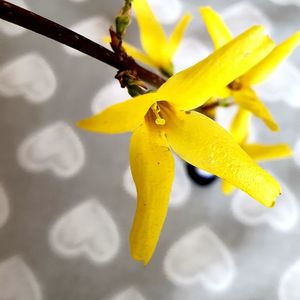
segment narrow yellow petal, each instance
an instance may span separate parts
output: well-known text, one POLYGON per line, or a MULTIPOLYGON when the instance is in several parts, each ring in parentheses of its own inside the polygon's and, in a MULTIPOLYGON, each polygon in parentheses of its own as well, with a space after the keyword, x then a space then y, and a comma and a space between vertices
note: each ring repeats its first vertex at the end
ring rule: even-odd
POLYGON ((214 96, 215 92, 221 90, 231 82, 243 74, 256 64, 270 52, 274 45, 272 41, 264 34, 262 27, 256 26, 248 30, 221 48, 217 50, 212 54, 202 61, 189 68, 178 73, 171 77, 158 91, 159 97, 163 100, 171 101, 178 109, 188 110, 196 108, 200 106, 207 101, 210 97, 214 96))
POLYGON ((243 149, 251 156, 253 160, 258 161, 264 161, 280 159, 289 157, 293 154, 291 149, 288 144, 284 143, 280 144, 272 145, 252 144, 249 144, 243 145, 243 149))
POLYGON ((141 43, 145 51, 151 59, 157 62, 161 62, 163 53, 162 51, 167 45, 167 39, 161 25, 156 18, 151 9, 147 1, 145 0, 133 0, 133 6, 136 16, 140 31, 140 37, 141 43))
POLYGON ((222 180, 222 190, 225 195, 229 195, 233 193, 233 192, 236 188, 236 187, 227 181, 226 180, 222 180))
POLYGON ((132 175, 137 189, 137 206, 134 220, 130 236, 131 255, 134 259, 143 261, 146 265, 151 258, 156 247, 167 213, 169 200, 174 174, 174 160, 165 138, 155 125, 148 125, 145 123, 135 130, 132 137, 130 145, 130 162, 132 175))
POLYGON ((182 18, 178 23, 174 30, 170 36, 168 41, 167 54, 166 54, 171 60, 177 50, 182 39, 185 31, 192 18, 192 16, 191 14, 187 14, 182 17, 182 18))
POLYGON ((239 108, 238 111, 234 117, 233 122, 232 120, 230 131, 236 141, 239 145, 243 144, 247 138, 249 133, 250 122, 251 118, 251 112, 242 108, 239 108))
POLYGON ((263 81, 277 68, 279 64, 289 56, 292 52, 300 43, 300 31, 299 31, 280 44, 264 59, 245 74, 241 79, 242 83, 245 85, 257 84, 263 81))
POLYGON ((279 128, 268 109, 264 104, 257 96, 253 90, 249 88, 245 88, 239 91, 233 92, 233 97, 236 103, 240 105, 243 108, 250 111, 257 117, 263 120, 268 127, 272 130, 278 132, 279 128))
POLYGON ((272 207, 275 203, 275 199, 280 193, 280 187, 277 181, 269 174, 255 163, 240 146, 236 144, 232 136, 224 129, 211 119, 203 115, 196 112, 185 113, 183 112, 177 112, 177 118, 168 113, 166 117, 166 136, 169 143, 173 150, 184 160, 197 167, 222 178, 242 190, 267 207, 272 207))
POLYGON ((224 87, 220 90, 215 92, 214 96, 217 98, 221 99, 225 99, 231 97, 231 91, 228 87, 224 87))
POLYGON ((144 117, 148 110, 155 101, 155 93, 149 93, 144 95, 138 96, 123 102, 114 105, 109 107, 100 113, 83 120, 79 121, 77 125, 81 128, 86 130, 95 132, 100 133, 107 133, 111 134, 116 133, 120 133, 132 131, 138 127, 144 121, 144 117))
POLYGON ((149 56, 138 49, 130 44, 125 42, 122 43, 124 44, 122 44, 127 54, 137 60, 147 65, 155 68, 159 67, 149 56))
POLYGON ((233 37, 229 29, 224 22, 220 15, 219 15, 210 7, 200 7, 199 11, 203 19, 206 26, 208 32, 211 38, 216 49, 220 48, 221 47, 232 40, 234 38, 233 37))

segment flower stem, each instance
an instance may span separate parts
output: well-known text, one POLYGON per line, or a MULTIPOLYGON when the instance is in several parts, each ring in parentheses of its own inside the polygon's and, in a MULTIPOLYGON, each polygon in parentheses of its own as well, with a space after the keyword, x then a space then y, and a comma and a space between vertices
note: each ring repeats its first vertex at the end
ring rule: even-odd
POLYGON ((75 32, 65 27, 32 12, 17 6, 6 1, 0 0, 0 18, 35 32, 73 48, 107 64, 121 71, 130 70, 135 71, 140 79, 148 83, 157 88, 162 85, 165 81, 162 77, 140 66, 130 57, 125 58, 119 56, 113 52, 75 32))

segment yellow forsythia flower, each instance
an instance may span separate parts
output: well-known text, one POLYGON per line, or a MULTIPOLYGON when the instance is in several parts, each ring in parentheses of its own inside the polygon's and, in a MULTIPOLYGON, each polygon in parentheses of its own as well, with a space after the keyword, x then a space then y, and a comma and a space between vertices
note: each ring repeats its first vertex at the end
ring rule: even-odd
POLYGON ((177 50, 184 33, 184 32, 192 17, 190 14, 186 14, 179 22, 172 33, 169 38, 167 38, 161 25, 156 18, 146 0, 133 0, 133 6, 140 31, 140 37, 141 43, 145 52, 140 51, 133 46, 127 43, 123 43, 124 48, 129 55, 142 62, 155 68, 159 69, 164 73, 168 75, 173 75, 173 70, 172 59, 177 50))
POLYGON ((262 27, 255 26, 231 41, 202 61, 187 69, 173 76, 155 92, 144 94, 112 106, 100 113, 79 122, 79 127, 90 131, 113 134, 128 132, 133 132, 130 144, 130 163, 132 175, 137 189, 137 208, 130 236, 131 253, 134 258, 147 264, 153 254, 159 238, 167 213, 171 188, 174 176, 174 161, 171 149, 183 159, 193 165, 224 179, 247 193, 267 207, 273 206, 276 198, 280 193, 280 186, 274 178, 255 163, 241 148, 234 140, 232 136, 214 121, 202 114, 190 110, 200 106, 208 100, 216 91, 221 89, 256 65, 273 47, 273 42, 265 35, 262 27))
MULTIPOLYGON (((270 51, 265 58, 252 68, 237 78, 224 89, 218 92, 217 96, 224 98, 232 96, 235 102, 245 109, 249 110, 256 116, 262 119, 271 130, 277 130, 279 129, 267 107, 261 102, 254 91, 250 86, 260 83, 267 78, 286 57, 292 52, 294 48, 300 44, 300 32, 297 32, 273 49, 269 49, 270 51)), ((233 37, 229 29, 218 14, 211 7, 201 7, 200 11, 213 42, 216 49, 231 41, 233 37)))
MULTIPOLYGON (((248 143, 247 140, 249 135, 250 123, 251 118, 252 114, 251 112, 240 107, 237 113, 232 122, 231 126, 230 131, 236 141, 242 148, 253 160, 257 162, 264 161, 268 161, 278 159, 286 158, 292 156, 292 151, 288 144, 284 143, 279 144, 271 145, 252 143, 248 143)), ((230 194, 234 191, 235 187, 230 183, 222 179, 222 189, 225 194, 230 194)))

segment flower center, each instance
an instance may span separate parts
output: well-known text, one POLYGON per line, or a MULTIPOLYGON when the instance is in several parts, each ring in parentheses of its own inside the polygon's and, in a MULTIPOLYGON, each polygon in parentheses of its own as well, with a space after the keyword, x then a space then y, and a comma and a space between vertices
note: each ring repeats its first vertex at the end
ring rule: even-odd
POLYGON ((155 118, 155 122, 157 125, 161 125, 161 126, 165 125, 166 122, 164 118, 162 118, 160 114, 161 110, 158 104, 156 103, 154 103, 151 107, 153 114, 154 112, 155 118))

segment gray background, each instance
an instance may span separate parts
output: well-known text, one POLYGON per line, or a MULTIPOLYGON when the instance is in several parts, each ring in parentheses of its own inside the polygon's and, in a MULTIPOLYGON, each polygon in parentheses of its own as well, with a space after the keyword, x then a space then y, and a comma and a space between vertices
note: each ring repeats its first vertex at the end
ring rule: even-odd
MULTIPOLYGON (((59 44, 33 33, 27 31, 18 35, 10 35, 0 31, 0 79, 4 80, 3 70, 4 66, 25 54, 34 52, 43 57, 51 67, 56 79, 56 88, 49 99, 35 104, 22 95, 9 96, 1 92, 0 129, 1 149, 0 160, 0 183, 5 192, 7 201, 9 205, 9 215, 0 227, 0 300, 39 299, 73 300, 82 299, 108 299, 132 286, 142 294, 119 299, 245 299, 277 299, 292 300, 299 299, 300 267, 297 263, 300 258, 300 227, 298 222, 299 168, 293 158, 269 163, 263 165, 283 182, 291 194, 293 206, 287 208, 284 216, 279 211, 279 219, 288 221, 295 218, 293 225, 285 229, 272 227, 266 220, 251 226, 238 219, 233 212, 232 197, 226 197, 221 193, 219 183, 203 188, 193 185, 187 198, 181 206, 171 207, 156 251, 149 265, 145 267, 131 259, 129 254, 128 237, 135 207, 134 198, 124 189, 124 174, 128 166, 129 134, 108 136, 82 132, 74 126, 75 122, 91 114, 91 102, 101 87, 109 83, 115 74, 115 70, 89 57, 71 55, 59 44), (203 227, 214 233, 224 247, 234 263, 234 275, 228 286, 221 291, 207 287, 200 278, 189 284, 178 284, 168 277, 164 269, 167 254, 176 241, 194 229, 203 227), (60 219, 67 215, 70 211, 90 198, 94 198, 108 211, 117 227, 120 242, 116 255, 106 262, 97 263, 79 250, 73 257, 59 251, 51 243, 50 232, 60 219), (48 149, 46 140, 41 150, 37 144, 28 150, 41 169, 37 171, 23 165, 18 156, 20 147, 29 136, 60 121, 69 126, 82 146, 85 159, 79 170, 68 176, 62 177, 45 167, 47 160, 56 160, 51 155, 40 158, 38 153, 42 153, 53 147, 51 138, 48 149)), ((31 10, 68 27, 95 15, 112 18, 121 7, 122 1, 96 1, 74 2, 66 0, 48 1, 24 0, 31 10)), ((288 142, 293 148, 300 138, 299 106, 295 108, 283 101, 268 101, 268 105, 282 129, 278 134, 271 133, 256 118, 254 124, 257 140, 267 142, 288 142)), ((280 41, 300 28, 300 7, 293 5, 279 6, 270 1, 248 1, 264 13, 271 21, 273 39, 280 41)), ((210 48, 209 40, 197 14, 197 6, 209 4, 220 12, 240 1, 184 1, 184 9, 194 13, 194 19, 186 35, 200 40, 210 48)), ((201 273, 207 276, 210 265, 204 261, 218 244, 207 244, 199 239, 199 249, 191 253, 203 259, 204 263, 197 266, 190 255, 186 255, 187 265, 196 265, 196 270, 190 272, 201 273)), ((128 33, 128 39, 138 45, 137 26, 133 23, 128 33)), ((300 49, 288 61, 293 66, 300 67, 300 49)), ((215 260, 217 271, 223 260, 220 250, 216 250, 215 260)), ((212 268, 210 281, 218 281, 218 272, 212 268)), ((76 226, 72 233, 77 237, 82 228, 76 226)), ((78 147, 71 158, 76 162, 78 147)), ((173 25, 165 25, 168 33, 173 25)), ((290 82, 291 88, 300 82, 290 82)), ((177 189, 187 189, 177 183, 177 189)), ((186 176, 181 169, 181 176, 186 176)), ((285 201, 284 195, 280 201, 285 201)))

